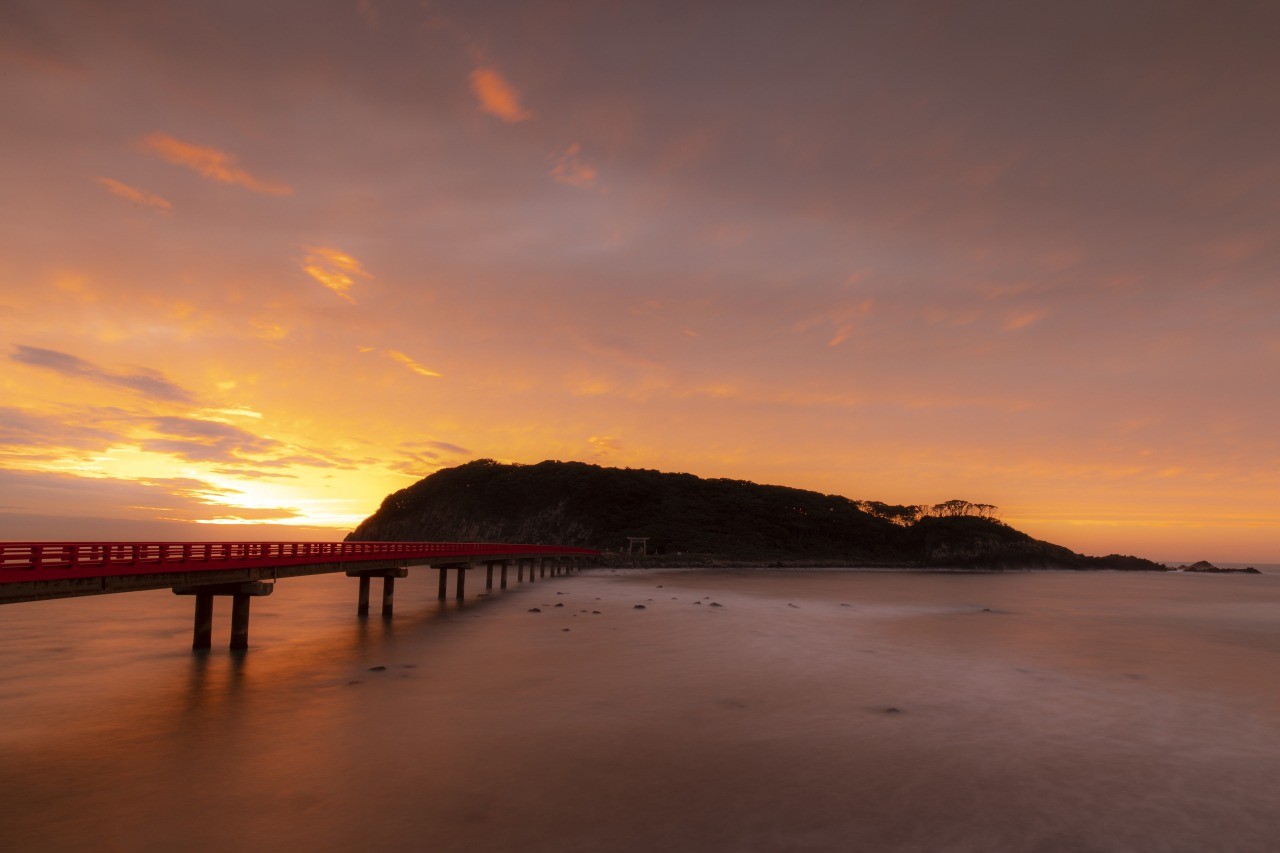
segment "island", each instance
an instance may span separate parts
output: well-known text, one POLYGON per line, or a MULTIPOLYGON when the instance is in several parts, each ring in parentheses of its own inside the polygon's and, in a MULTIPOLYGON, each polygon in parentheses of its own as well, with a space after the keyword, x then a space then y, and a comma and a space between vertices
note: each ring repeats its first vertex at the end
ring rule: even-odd
POLYGON ((982 570, 1038 569, 1168 571, 1165 565, 1131 555, 1085 556, 1062 546, 1038 540, 998 520, 995 506, 956 499, 933 505, 895 505, 748 481, 551 460, 525 466, 484 459, 440 470, 385 498, 378 510, 347 536, 347 541, 476 541, 540 543, 598 548, 608 566, 805 567, 865 567, 982 570))
POLYGON ((1229 573, 1252 574, 1261 574, 1261 571, 1254 567, 1234 568, 1219 567, 1207 561, 1202 560, 1189 565, 1180 565, 1174 570, 1181 572, 1206 573, 1229 573))

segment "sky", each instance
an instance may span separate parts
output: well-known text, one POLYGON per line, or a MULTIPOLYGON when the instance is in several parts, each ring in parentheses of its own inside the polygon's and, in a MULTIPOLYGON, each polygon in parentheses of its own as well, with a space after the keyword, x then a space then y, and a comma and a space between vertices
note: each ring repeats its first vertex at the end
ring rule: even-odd
POLYGON ((0 539, 335 539, 376 509, 385 495, 441 468, 481 457, 528 464, 551 458, 754 480, 891 503, 932 504, 955 498, 998 505, 1004 522, 1085 553, 1280 563, 1280 4, 1269 2, 934 2, 523 2, 2 0, 0 17, 0 539))

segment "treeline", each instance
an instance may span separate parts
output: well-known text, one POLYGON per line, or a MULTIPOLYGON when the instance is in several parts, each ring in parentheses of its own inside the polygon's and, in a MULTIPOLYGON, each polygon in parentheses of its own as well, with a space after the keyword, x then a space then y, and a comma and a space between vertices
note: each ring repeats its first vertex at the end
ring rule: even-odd
MULTIPOLYGON (((733 479, 705 479, 686 474, 551 461, 530 465, 513 465, 481 460, 439 471, 387 497, 378 511, 347 537, 356 541, 479 541, 563 544, 623 552, 630 538, 645 538, 647 553, 669 556, 696 554, 745 561, 827 560, 847 564, 940 565, 964 567, 1084 567, 1083 558, 1065 548, 1036 540, 996 520, 997 506, 954 500, 935 505, 893 505, 733 479)), ((1156 568, 1156 564, 1140 561, 1141 567, 1156 568)))
POLYGON ((910 526, 925 517, 974 517, 993 520, 997 518, 999 508, 993 504, 975 503, 964 500, 955 499, 932 505, 892 505, 877 501, 855 501, 858 507, 869 514, 902 526, 910 526))

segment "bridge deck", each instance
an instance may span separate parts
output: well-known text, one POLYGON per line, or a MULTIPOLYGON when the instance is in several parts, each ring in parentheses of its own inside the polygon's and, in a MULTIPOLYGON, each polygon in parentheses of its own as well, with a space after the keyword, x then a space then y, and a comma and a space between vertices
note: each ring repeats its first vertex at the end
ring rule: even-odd
POLYGON ((5 603, 208 584, 240 583, 326 573, 366 571, 411 566, 553 557, 592 557, 600 553, 592 549, 524 544, 431 542, 0 542, 0 604, 5 603))

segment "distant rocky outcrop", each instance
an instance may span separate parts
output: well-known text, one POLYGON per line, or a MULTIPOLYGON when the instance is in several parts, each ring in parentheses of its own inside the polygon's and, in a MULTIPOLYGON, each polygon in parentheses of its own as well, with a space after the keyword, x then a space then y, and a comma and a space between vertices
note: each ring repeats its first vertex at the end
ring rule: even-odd
POLYGON ((1231 568, 1219 567, 1207 561, 1202 560, 1189 565, 1181 565, 1175 570, 1185 572, 1208 573, 1232 573, 1261 574, 1261 571, 1253 567, 1237 568, 1231 568))
POLYGON ((387 497, 380 508, 347 537, 349 541, 481 541, 547 543, 598 548, 610 553, 615 564, 627 564, 628 537, 646 537, 648 553, 669 564, 708 565, 862 565, 983 569, 1023 568, 1165 570, 1165 566, 1132 556, 1084 557, 1063 547, 1035 539, 989 516, 996 507, 959 501, 946 501, 939 513, 929 514, 920 507, 896 507, 785 487, 648 470, 610 468, 582 463, 549 461, 531 465, 513 465, 481 460, 439 471, 387 497))

